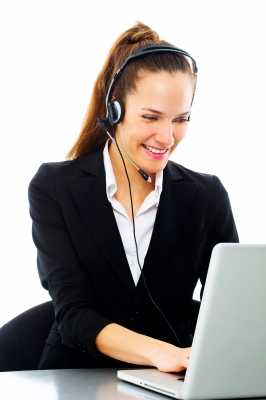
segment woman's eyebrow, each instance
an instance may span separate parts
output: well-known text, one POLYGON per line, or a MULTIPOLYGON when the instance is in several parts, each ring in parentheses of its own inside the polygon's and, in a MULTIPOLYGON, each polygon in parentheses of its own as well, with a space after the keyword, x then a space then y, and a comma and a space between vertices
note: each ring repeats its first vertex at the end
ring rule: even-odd
POLYGON ((141 110, 149 111, 153 113, 163 115, 163 113, 157 110, 152 109, 148 108, 142 108, 141 110))
MULTIPOLYGON (((141 110, 145 111, 149 111, 156 114, 162 115, 165 113, 160 112, 160 111, 148 108, 142 108, 141 110)), ((187 111, 178 115, 180 117, 185 115, 190 114, 190 110, 188 111, 187 111)))

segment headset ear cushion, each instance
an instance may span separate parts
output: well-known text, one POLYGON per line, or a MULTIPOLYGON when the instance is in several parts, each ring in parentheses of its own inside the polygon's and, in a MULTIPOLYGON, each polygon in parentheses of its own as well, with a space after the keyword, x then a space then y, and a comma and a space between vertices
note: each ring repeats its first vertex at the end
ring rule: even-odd
POLYGON ((114 100, 109 103, 111 107, 112 111, 112 119, 113 124, 117 124, 121 122, 123 120, 125 111, 122 101, 118 100, 114 100))

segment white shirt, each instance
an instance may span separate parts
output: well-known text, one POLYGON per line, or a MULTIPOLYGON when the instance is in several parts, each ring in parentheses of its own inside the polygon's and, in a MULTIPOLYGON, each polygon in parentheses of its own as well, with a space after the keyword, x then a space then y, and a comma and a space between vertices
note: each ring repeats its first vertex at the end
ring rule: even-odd
MULTIPOLYGON (((133 233, 133 226, 123 206, 114 196, 117 190, 117 185, 110 158, 108 148, 108 140, 105 146, 103 155, 106 178, 106 189, 107 197, 112 206, 114 214, 120 234, 129 266, 135 285, 137 285, 141 272, 138 264, 133 233)), ((155 189, 146 197, 135 218, 135 223, 136 237, 138 248, 139 259, 141 268, 143 267, 144 261, 149 245, 154 225, 162 188, 163 180, 163 171, 161 171, 156 174, 155 185, 155 189)))

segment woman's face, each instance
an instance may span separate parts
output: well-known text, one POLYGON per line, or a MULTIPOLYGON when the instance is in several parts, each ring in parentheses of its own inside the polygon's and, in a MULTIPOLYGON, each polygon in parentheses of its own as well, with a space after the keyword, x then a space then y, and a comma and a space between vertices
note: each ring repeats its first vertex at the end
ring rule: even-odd
POLYGON ((168 159, 181 140, 185 137, 188 123, 187 119, 190 114, 191 105, 193 94, 193 81, 188 75, 178 71, 172 74, 167 72, 155 73, 147 73, 142 75, 137 82, 136 89, 133 93, 128 95, 125 100, 125 115, 123 120, 116 128, 116 138, 123 151, 132 159, 137 166, 146 172, 152 174, 160 171, 164 169, 168 159))

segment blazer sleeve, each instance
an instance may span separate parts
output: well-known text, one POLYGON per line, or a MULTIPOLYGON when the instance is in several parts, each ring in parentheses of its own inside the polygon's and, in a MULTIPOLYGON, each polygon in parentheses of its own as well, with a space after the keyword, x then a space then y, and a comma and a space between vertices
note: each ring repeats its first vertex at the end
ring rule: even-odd
POLYGON ((213 194, 214 202, 213 200, 212 220, 209 244, 208 254, 207 259, 205 263, 205 268, 203 268, 200 276, 201 284, 202 282, 201 297, 202 297, 210 260, 211 253, 215 245, 219 243, 238 243, 239 239, 237 230, 228 194, 226 190, 218 177, 213 176, 213 194))
POLYGON ((30 183, 29 192, 30 214, 33 222, 32 227, 33 240, 37 248, 37 263, 40 279, 44 288, 48 290, 55 306, 55 316, 58 323, 63 344, 81 351, 86 351, 97 359, 98 353, 95 344, 95 338, 102 329, 112 321, 97 313, 90 289, 91 285, 90 278, 79 262, 79 258, 71 241, 61 208, 57 198, 52 168, 49 164, 43 164, 30 183))

